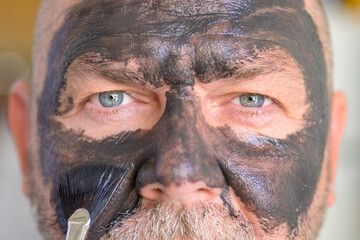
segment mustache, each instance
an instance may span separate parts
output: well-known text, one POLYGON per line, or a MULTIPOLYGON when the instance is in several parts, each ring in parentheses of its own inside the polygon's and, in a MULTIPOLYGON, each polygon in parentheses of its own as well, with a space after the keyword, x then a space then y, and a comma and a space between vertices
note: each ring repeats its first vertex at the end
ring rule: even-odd
MULTIPOLYGON (((115 217, 110 223, 105 226, 101 227, 107 231, 108 231, 118 225, 121 225, 123 221, 126 221, 126 219, 135 215, 142 211, 149 211, 150 208, 156 208, 158 209, 163 208, 167 208, 171 207, 176 210, 173 212, 180 211, 186 211, 200 207, 205 210, 208 208, 208 204, 199 202, 189 203, 191 204, 185 203, 180 202, 182 201, 177 201, 165 202, 161 200, 148 200, 139 195, 138 200, 134 206, 130 209, 129 209, 124 212, 118 212, 115 217)), ((236 211, 230 199, 230 194, 228 186, 224 186, 221 194, 219 197, 223 205, 218 204, 220 203, 214 204, 209 204, 212 206, 216 206, 218 208, 222 207, 223 211, 228 211, 229 216, 236 218, 237 216, 236 211)))
POLYGON ((156 201, 142 199, 141 204, 129 214, 125 216, 122 212, 122 218, 115 220, 111 227, 110 225, 102 239, 106 239, 110 240, 115 239, 186 239, 214 239, 214 235, 219 239, 243 239, 250 240, 254 239, 254 230, 251 224, 242 213, 233 209, 230 202, 225 197, 221 197, 222 203, 209 203, 195 202, 191 204, 185 204, 181 202, 171 201, 172 202, 156 201))

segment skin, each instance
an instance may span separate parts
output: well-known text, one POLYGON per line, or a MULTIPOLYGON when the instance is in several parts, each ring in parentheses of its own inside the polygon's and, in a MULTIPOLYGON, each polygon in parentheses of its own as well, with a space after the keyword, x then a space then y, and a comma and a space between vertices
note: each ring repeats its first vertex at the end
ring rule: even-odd
MULTIPOLYGON (((116 190, 105 192, 105 207, 95 213, 96 219, 89 233, 89 239, 97 239, 124 220, 125 213, 137 214, 140 205, 149 201, 180 202, 185 205, 199 201, 209 204, 214 202, 227 208, 231 217, 240 221, 238 211, 254 227, 257 239, 307 239, 301 236, 309 227, 314 209, 323 209, 331 176, 329 129, 330 117, 326 59, 316 25, 301 1, 250 1, 245 3, 219 2, 203 3, 155 2, 151 4, 130 1, 125 9, 121 1, 93 1, 73 4, 62 13, 64 19, 50 38, 43 87, 35 107, 37 113, 32 135, 38 142, 38 151, 32 151, 32 200, 37 203, 40 224, 46 236, 63 238, 66 230, 66 221, 75 207, 65 202, 73 201, 79 205, 96 205, 98 199, 76 201, 76 192, 91 196, 96 195, 90 186, 102 174, 85 174, 109 166, 120 170, 116 190), (91 99, 95 93, 121 89, 135 100, 110 113, 94 105, 91 99), (244 93, 257 93, 270 97, 274 103, 260 109, 249 109, 231 102, 244 93), (61 194, 62 176, 84 179, 86 184, 73 184, 75 201, 61 194)), ((335 137, 340 138, 345 119, 338 124, 335 137)), ((343 99, 341 104, 335 105, 341 110, 345 104, 343 99)))

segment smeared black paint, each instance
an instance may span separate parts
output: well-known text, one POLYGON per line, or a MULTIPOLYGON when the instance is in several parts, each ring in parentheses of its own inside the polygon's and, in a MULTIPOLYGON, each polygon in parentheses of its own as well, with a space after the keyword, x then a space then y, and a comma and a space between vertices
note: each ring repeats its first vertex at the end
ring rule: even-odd
MULTIPOLYGON (((282 223, 288 223, 290 233, 296 227, 298 218, 307 211, 312 201, 322 165, 329 121, 325 63, 322 49, 314 23, 304 8, 303 2, 290 0, 216 1, 155 1, 151 4, 146 1, 94 1, 77 4, 69 13, 64 24, 54 37, 49 55, 48 70, 44 90, 39 102, 39 133, 41 140, 41 160, 45 182, 54 180, 58 171, 69 171, 80 164, 107 164, 128 170, 128 174, 110 203, 114 212, 123 212, 135 207, 138 199, 136 189, 149 183, 158 181, 164 184, 203 180, 210 186, 220 187, 227 184, 232 187, 248 208, 264 221, 264 229, 271 229, 282 223), (256 60, 256 52, 276 48, 289 52, 302 68, 307 92, 307 99, 312 107, 306 117, 307 127, 283 140, 255 136, 251 139, 239 139, 229 127, 213 128, 207 125, 197 104, 198 100, 192 91, 196 76, 202 82, 206 83, 222 77, 231 77, 239 67, 232 64, 235 60, 256 60), (100 141, 93 140, 64 129, 52 120, 53 116, 65 114, 59 110, 63 103, 59 99, 60 90, 66 89, 67 80, 64 76, 73 60, 87 53, 100 53, 106 60, 126 62, 136 58, 145 81, 155 86, 169 85, 172 91, 167 94, 167 104, 163 116, 151 131, 126 132, 100 141), (272 9, 261 14, 253 14, 258 10, 267 8, 272 9), (187 170, 186 174, 177 175, 179 168, 187 170), (275 7, 292 9, 291 13, 275 7), (189 60, 178 64, 184 56, 189 60)), ((60 109, 71 110, 71 104, 60 109)), ((111 211, 104 211, 104 216, 111 211)))
POLYGON ((148 161, 140 170, 137 177, 137 188, 139 189, 150 183, 159 182, 165 185, 173 184, 180 185, 186 181, 194 182, 205 181, 209 187, 219 188, 223 188, 225 182, 223 174, 217 161, 207 161, 212 158, 211 153, 211 149, 203 139, 203 137, 196 128, 195 124, 198 123, 198 112, 199 106, 192 101, 179 99, 178 94, 171 93, 167 93, 167 103, 165 111, 159 122, 150 132, 154 142, 157 143, 153 147, 154 153, 148 155, 148 161))
MULTIPOLYGON (((65 231, 67 225, 67 221, 76 210, 80 208, 85 208, 90 212, 91 226, 97 225, 92 229, 92 231, 96 233, 102 230, 97 227, 98 226, 105 225, 97 222, 99 216, 105 208, 116 191, 119 185, 122 181, 126 173, 126 170, 114 167, 101 165, 90 165, 88 164, 74 168, 63 174, 58 176, 57 182, 58 188, 54 188, 54 201, 58 202, 57 207, 57 212, 59 216, 59 223, 65 231)), ((108 216, 107 223, 112 220, 112 216, 108 216)))

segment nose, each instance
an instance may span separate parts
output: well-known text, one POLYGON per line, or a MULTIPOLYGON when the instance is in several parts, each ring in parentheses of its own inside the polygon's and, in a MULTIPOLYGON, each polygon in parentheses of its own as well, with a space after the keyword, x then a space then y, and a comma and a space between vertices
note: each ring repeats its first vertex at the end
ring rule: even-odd
POLYGON ((220 195, 222 192, 225 180, 222 172, 217 162, 209 157, 202 148, 201 144, 197 144, 197 148, 191 148, 195 150, 188 154, 184 154, 185 148, 187 152, 190 148, 186 148, 178 141, 169 145, 170 141, 162 146, 162 152, 139 171, 137 179, 137 184, 140 195, 144 198, 150 200, 193 202, 199 201, 204 202, 210 202, 220 195))
POLYGON ((222 192, 222 188, 216 187, 208 187, 204 181, 200 181, 193 183, 188 181, 181 184, 182 185, 171 184, 167 186, 162 184, 158 182, 152 184, 148 184, 140 189, 140 195, 144 198, 148 200, 174 201, 177 201, 185 203, 198 202, 210 202, 217 198, 222 192))
POLYGON ((153 200, 191 202, 200 201, 205 202, 212 201, 222 193, 225 180, 222 172, 218 163, 201 135, 198 131, 198 126, 202 124, 197 117, 197 110, 192 101, 183 101, 175 99, 171 99, 171 95, 167 95, 167 100, 172 102, 166 108, 163 116, 158 123, 154 131, 158 134, 158 139, 155 153, 149 160, 147 164, 140 169, 137 179, 137 186, 140 194, 144 199, 153 200))

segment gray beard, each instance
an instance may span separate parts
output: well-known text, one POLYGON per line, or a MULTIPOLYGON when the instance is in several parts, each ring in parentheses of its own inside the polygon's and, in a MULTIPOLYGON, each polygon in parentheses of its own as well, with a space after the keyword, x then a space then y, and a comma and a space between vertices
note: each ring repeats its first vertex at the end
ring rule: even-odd
POLYGON ((118 223, 110 230, 108 234, 101 238, 110 240, 117 239, 129 240, 148 239, 184 240, 187 239, 210 239, 255 240, 254 231, 252 226, 241 213, 231 214, 227 207, 213 204, 196 203, 191 205, 185 205, 175 202, 168 203, 160 202, 145 202, 135 214, 118 223))

